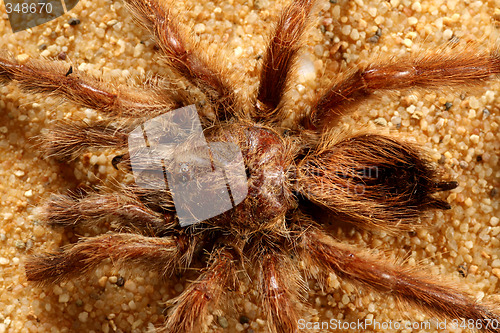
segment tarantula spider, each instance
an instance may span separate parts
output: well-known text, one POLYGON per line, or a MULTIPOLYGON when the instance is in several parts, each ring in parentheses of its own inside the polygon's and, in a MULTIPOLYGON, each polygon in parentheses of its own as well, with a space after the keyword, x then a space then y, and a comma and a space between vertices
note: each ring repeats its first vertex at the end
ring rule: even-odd
MULTIPOLYGON (((372 96, 374 91, 479 84, 500 72, 499 52, 437 51, 421 56, 372 64, 346 73, 317 98, 309 114, 303 116, 293 129, 285 131, 279 127, 286 113, 281 107, 304 31, 310 22, 315 1, 293 0, 281 14, 264 55, 259 86, 251 103, 246 103, 229 82, 227 71, 197 52, 165 3, 157 0, 124 0, 142 24, 152 34, 172 70, 198 88, 204 96, 213 116, 202 116, 203 137, 210 143, 229 143, 241 153, 245 176, 245 198, 231 209, 207 219, 182 224, 174 192, 153 186, 154 175, 149 175, 145 185, 119 185, 114 192, 90 191, 81 196, 69 195, 56 196, 46 204, 44 216, 51 226, 91 226, 111 218, 118 231, 84 239, 61 252, 32 257, 26 263, 27 279, 48 285, 87 274, 109 257, 117 267, 132 264, 142 265, 165 276, 184 270, 204 251, 210 254, 198 278, 173 301, 166 323, 158 330, 168 332, 192 332, 202 328, 211 307, 221 306, 228 291, 238 289, 238 273, 242 271, 258 281, 262 303, 268 315, 269 329, 274 332, 297 332, 300 314, 295 303, 301 302, 309 267, 320 267, 315 277, 322 284, 330 272, 376 291, 388 292, 396 298, 443 318, 480 320, 487 332, 500 332, 498 327, 486 323, 500 320, 500 312, 495 305, 476 302, 472 296, 421 271, 398 265, 333 239, 324 226, 324 211, 332 219, 349 222, 363 228, 393 232, 412 230, 418 217, 430 209, 449 209, 448 203, 434 196, 435 192, 452 190, 457 182, 441 180, 436 169, 416 146, 380 134, 362 133, 341 133, 335 130, 341 116, 372 96), (297 260, 305 262, 306 271, 302 272, 297 260)), ((16 81, 27 92, 56 94, 79 105, 98 110, 109 117, 110 121, 91 125, 66 124, 55 128, 44 140, 44 147, 52 157, 68 161, 89 148, 127 149, 132 134, 140 123, 192 103, 184 92, 158 82, 147 89, 114 87, 63 64, 32 60, 22 63, 0 55, 0 82, 16 81)), ((182 151, 172 162, 155 165, 175 179, 194 179, 199 188, 210 188, 221 181, 220 177, 205 177, 213 167, 206 157, 197 156, 190 137, 178 145, 182 151)), ((117 156, 112 163, 119 169, 130 170, 140 151, 130 147, 129 153, 117 156)), ((210 155, 225 154, 215 146, 210 146, 210 155)))

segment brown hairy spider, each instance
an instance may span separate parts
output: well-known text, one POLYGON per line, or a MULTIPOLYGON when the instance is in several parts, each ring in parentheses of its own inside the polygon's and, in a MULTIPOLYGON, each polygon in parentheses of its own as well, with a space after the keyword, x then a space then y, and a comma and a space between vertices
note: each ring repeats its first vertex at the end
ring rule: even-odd
MULTIPOLYGON (((158 331, 190 332, 201 330, 211 309, 223 306, 229 292, 238 289, 238 277, 244 272, 258 282, 261 301, 268 316, 268 330, 275 332, 296 332, 301 314, 296 304, 303 301, 307 277, 312 275, 324 285, 330 272, 372 290, 383 292, 441 318, 481 320, 484 331, 499 332, 500 310, 493 304, 476 302, 472 296, 452 285, 419 270, 397 265, 380 255, 375 255, 338 241, 331 236, 327 220, 354 223, 357 227, 394 233, 417 229, 417 219, 430 209, 449 209, 449 203, 434 196, 436 192, 452 190, 458 184, 453 181, 444 181, 422 151, 414 145, 384 135, 365 132, 346 133, 336 129, 340 118, 371 97, 375 91, 414 88, 434 89, 451 86, 478 85, 500 73, 499 51, 481 52, 471 49, 440 50, 416 57, 389 60, 354 69, 342 75, 316 99, 310 113, 301 117, 292 129, 284 130, 280 126, 287 113, 282 106, 305 31, 312 20, 315 1, 295 0, 282 12, 264 55, 259 84, 252 101, 247 102, 231 84, 227 68, 221 68, 205 55, 198 53, 165 2, 152 0, 125 0, 135 16, 154 37, 171 69, 201 91, 210 112, 202 115, 203 133, 208 142, 226 142, 236 144, 242 154, 247 176, 248 194, 242 202, 224 213, 188 226, 181 226, 172 202, 172 193, 167 190, 146 188, 136 185, 116 185, 115 191, 90 191, 53 197, 45 206, 44 217, 51 226, 93 226, 105 219, 112 219, 116 230, 112 233, 86 238, 61 252, 32 257, 25 263, 28 280, 46 284, 53 284, 87 274, 109 257, 115 266, 142 265, 167 277, 176 272, 183 272, 199 259, 206 264, 197 279, 174 300, 166 322, 158 331), (309 267, 319 267, 319 273, 311 273, 309 267)), ((65 64, 36 60, 20 62, 4 55, 0 59, 0 82, 14 81, 30 93, 56 94, 77 104, 103 112, 110 120, 91 125, 67 124, 58 126, 45 137, 43 147, 50 156, 67 162, 91 148, 108 148, 127 151, 129 134, 144 122, 164 113, 193 103, 186 92, 159 81, 150 83, 147 89, 115 87, 65 64)), ((119 169, 130 171, 135 151, 116 156, 112 163, 119 169)), ((204 165, 194 158, 182 162, 190 170, 203 169, 204 165)), ((209 186, 215 180, 199 178, 200 186, 209 186)), ((164 168, 181 177, 183 170, 164 168)))

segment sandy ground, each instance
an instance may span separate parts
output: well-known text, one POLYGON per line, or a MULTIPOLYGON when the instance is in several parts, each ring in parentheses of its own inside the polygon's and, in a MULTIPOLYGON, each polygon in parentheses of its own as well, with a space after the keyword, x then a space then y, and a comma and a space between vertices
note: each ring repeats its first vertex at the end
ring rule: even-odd
MULTIPOLYGON (((94 185, 118 176, 111 166, 112 152, 92 152, 66 166, 43 156, 33 145, 33 139, 60 121, 77 119, 92 122, 101 118, 96 112, 63 103, 55 97, 25 95, 13 83, 0 87, 0 286, 0 332, 144 332, 164 322, 164 303, 184 289, 189 277, 178 277, 161 282, 155 274, 138 269, 128 272, 117 270, 108 262, 86 278, 43 288, 27 283, 22 265, 27 255, 52 250, 77 240, 77 235, 87 235, 85 230, 52 230, 41 223, 36 210, 52 193, 61 193, 80 184, 94 185)), ((358 112, 345 119, 342 126, 350 130, 364 126, 419 142, 450 176, 461 184, 446 197, 453 208, 449 211, 432 213, 421 221, 427 226, 415 232, 393 236, 380 233, 371 233, 351 227, 339 229, 334 236, 360 247, 376 248, 406 261, 408 265, 425 264, 434 275, 442 275, 480 299, 500 302, 500 171, 499 166, 500 84, 491 81, 473 92, 467 87, 445 92, 407 91, 384 95, 374 102, 363 105, 358 112)), ((483 48, 497 40, 500 21, 500 1, 430 1, 322 0, 319 4, 319 18, 307 35, 301 64, 304 75, 298 76, 290 88, 291 114, 306 110, 314 94, 327 86, 328 77, 359 63, 436 48, 452 39, 480 41, 483 48), (372 38, 380 27, 380 39, 372 38)), ((121 1, 82 0, 70 13, 46 24, 13 34, 10 29, 5 9, 0 5, 0 45, 21 60, 31 57, 65 58, 81 70, 120 84, 128 82, 139 84, 145 75, 169 73, 157 61, 154 44, 143 30, 136 26, 121 1), (71 18, 80 20, 79 24, 69 25, 71 18)), ((228 0, 202 3, 178 1, 174 4, 182 23, 192 26, 193 37, 200 41, 200 50, 223 54, 242 87, 254 88, 267 36, 285 1, 258 0, 254 1, 228 0)), ((348 322, 370 319, 383 323, 413 323, 417 326, 433 319, 410 307, 398 310, 398 305, 390 296, 363 291, 331 275, 329 290, 320 291, 315 281, 311 279, 308 299, 312 308, 303 312, 308 322, 326 322, 333 319, 348 322)), ((218 332, 264 332, 266 319, 259 306, 253 285, 242 286, 245 296, 239 297, 232 312, 213 311, 209 329, 218 332)), ((434 327, 430 329, 388 330, 371 326, 364 331, 427 332, 442 331, 434 327)))

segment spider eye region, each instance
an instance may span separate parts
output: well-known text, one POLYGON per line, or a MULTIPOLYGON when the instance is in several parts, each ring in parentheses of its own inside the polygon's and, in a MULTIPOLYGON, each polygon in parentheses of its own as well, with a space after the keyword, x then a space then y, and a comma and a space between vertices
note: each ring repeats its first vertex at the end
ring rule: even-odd
POLYGON ((130 161, 136 184, 144 189, 161 190, 168 189, 171 194, 180 224, 183 227, 198 223, 221 214, 231 209, 240 203, 247 197, 248 191, 246 169, 241 151, 237 143, 227 142, 207 142, 195 106, 191 105, 164 114, 149 120, 136 128, 129 134, 128 142, 130 157, 130 161))

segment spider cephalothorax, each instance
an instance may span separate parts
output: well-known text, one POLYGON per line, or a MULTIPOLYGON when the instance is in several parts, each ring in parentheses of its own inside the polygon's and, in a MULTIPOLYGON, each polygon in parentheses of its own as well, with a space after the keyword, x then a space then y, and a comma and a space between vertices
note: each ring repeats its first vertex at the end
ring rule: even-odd
MULTIPOLYGON (((190 267, 193 261, 203 261, 205 267, 196 280, 174 300, 165 324, 158 329, 168 332, 192 332, 202 329, 210 308, 222 306, 224 297, 231 291, 238 290, 238 277, 244 272, 257 281, 261 301, 268 317, 268 328, 274 332, 297 332, 300 313, 296 303, 301 301, 310 267, 320 267, 315 276, 324 285, 329 272, 380 292, 389 292, 399 300, 413 304, 439 317, 480 321, 484 331, 498 332, 499 309, 494 305, 478 303, 466 292, 417 270, 395 265, 381 256, 375 256, 334 240, 325 226, 325 219, 351 222, 362 228, 396 232, 414 230, 416 220, 429 209, 448 209, 450 205, 435 193, 457 187, 455 181, 445 181, 417 146, 379 134, 346 132, 336 129, 340 117, 371 96, 373 91, 478 84, 500 73, 499 51, 481 52, 471 49, 429 52, 422 56, 376 63, 356 69, 340 77, 317 98, 310 113, 303 115, 293 128, 285 130, 280 127, 284 117, 283 102, 304 31, 311 19, 315 1, 295 0, 283 11, 264 54, 259 87, 249 103, 230 84, 227 71, 195 50, 165 2, 154 0, 126 0, 133 13, 153 36, 172 70, 201 91, 210 112, 200 114, 200 133, 189 133, 179 142, 173 122, 157 126, 149 122, 180 110, 196 110, 185 92, 159 80, 145 88, 113 87, 65 64, 30 60, 21 63, 6 56, 0 57, 0 82, 16 81, 25 91, 56 94, 80 105, 100 111, 110 119, 94 124, 67 124, 56 127, 43 140, 43 147, 53 159, 70 160, 89 148, 109 148, 128 152, 115 156, 112 165, 125 172, 141 172, 134 185, 115 185, 112 189, 90 190, 80 194, 54 196, 45 206, 43 217, 52 226, 92 226, 106 219, 113 221, 114 232, 87 238, 60 252, 31 257, 26 264, 27 279, 45 284, 63 281, 88 273, 109 257, 116 266, 142 265, 166 277, 190 267), (218 191, 231 193, 232 208, 205 219, 196 220, 196 209, 219 200, 218 191), (157 138, 172 159, 166 160, 158 155, 148 161, 146 156, 157 138), (175 193, 175 184, 191 182, 191 191, 175 193), (157 185, 158 175, 169 179, 169 188, 157 185), (196 189, 204 190, 209 201, 198 201, 196 189), (148 138, 155 130, 158 136, 148 138)), ((197 112, 186 118, 198 122, 197 112)))

